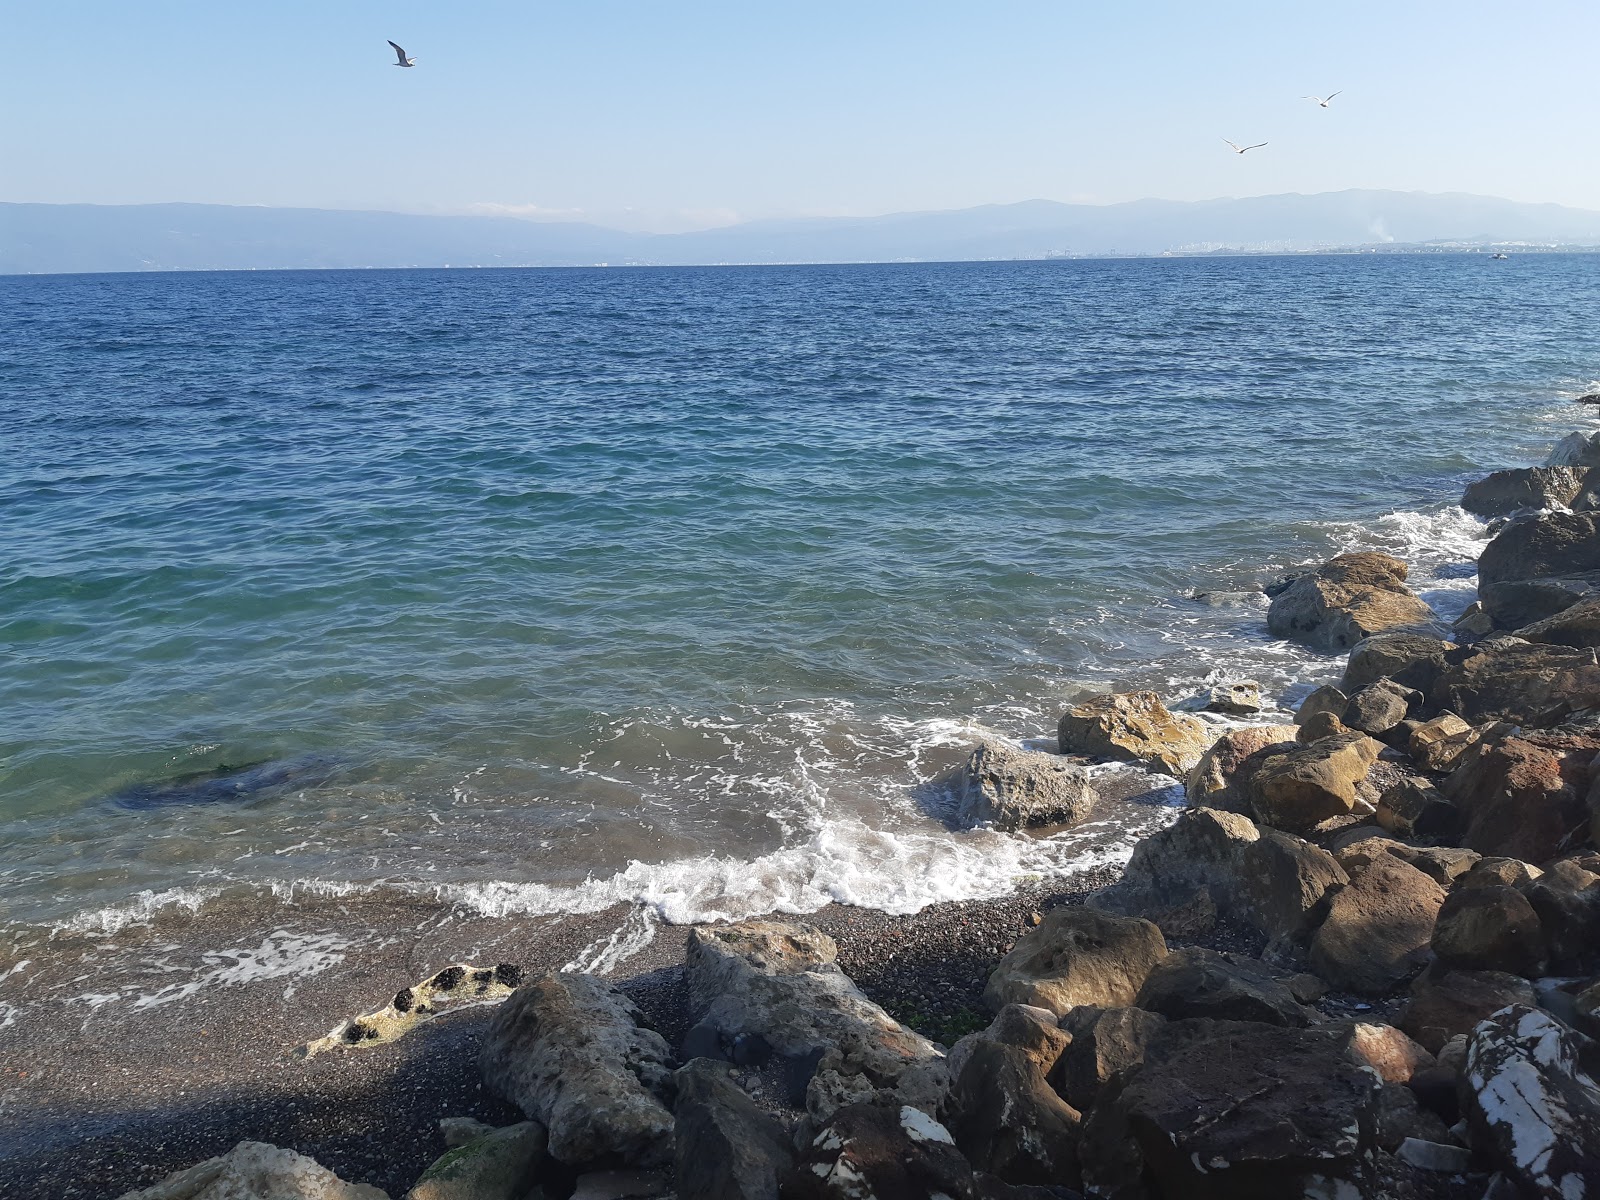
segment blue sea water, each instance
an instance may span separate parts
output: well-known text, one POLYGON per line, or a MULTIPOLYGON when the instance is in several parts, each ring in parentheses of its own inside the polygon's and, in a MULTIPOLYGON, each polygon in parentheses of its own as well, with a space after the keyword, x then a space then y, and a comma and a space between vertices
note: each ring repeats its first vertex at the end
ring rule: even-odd
POLYGON ((0 904, 13 922, 90 922, 242 886, 288 890, 410 889, 486 909, 581 910, 634 899, 671 918, 813 908, 831 898, 896 910, 997 890, 1087 852, 1079 841, 950 830, 929 783, 979 734, 1049 739, 1060 707, 1086 690, 1154 685, 1173 702, 1215 679, 1253 677, 1286 704, 1338 665, 1267 637, 1258 585, 1286 567, 1360 545, 1400 552, 1443 613, 1466 602, 1481 527, 1453 506, 1463 481, 1488 468, 1537 461, 1556 435, 1594 423, 1572 400, 1600 377, 1600 257, 1443 255, 1200 259, 768 268, 243 273, 0 278, 0 904), (250 786, 171 786, 174 779, 251 764, 250 786))

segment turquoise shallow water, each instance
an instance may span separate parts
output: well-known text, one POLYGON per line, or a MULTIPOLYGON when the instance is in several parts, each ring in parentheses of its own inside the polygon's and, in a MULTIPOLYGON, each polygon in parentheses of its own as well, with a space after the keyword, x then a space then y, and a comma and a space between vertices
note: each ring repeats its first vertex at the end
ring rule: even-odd
POLYGON ((1448 503, 1475 470, 1535 460, 1556 435, 1589 422, 1569 401, 1600 377, 1600 262, 1589 256, 1340 257, 614 271, 350 272, 0 278, 0 838, 0 901, 13 919, 58 921, 201 895, 236 882, 339 890, 394 884, 488 906, 593 907, 617 898, 649 901, 671 918, 848 900, 896 909, 992 889, 1071 855, 1073 846, 947 830, 925 784, 980 730, 1037 738, 1082 688, 1139 683, 1179 696, 1217 675, 1257 677, 1281 700, 1332 668, 1265 637, 1259 599, 1195 603, 1192 591, 1245 592, 1281 567, 1359 544, 1405 552, 1442 609, 1464 598, 1479 528, 1448 503), (149 785, 209 767, 280 763, 272 787, 190 803, 150 802, 149 785))

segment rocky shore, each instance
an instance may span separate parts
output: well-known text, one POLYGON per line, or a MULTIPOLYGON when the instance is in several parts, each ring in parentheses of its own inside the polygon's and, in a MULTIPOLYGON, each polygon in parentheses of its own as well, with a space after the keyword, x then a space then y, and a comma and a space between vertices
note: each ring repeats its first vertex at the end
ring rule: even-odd
MULTIPOLYGON (((314 1059, 319 1079, 403 1066, 418 1085, 390 1107, 351 1096, 365 1139, 325 1146, 307 1112, 293 1122, 233 1110, 202 1139, 216 1153, 126 1199, 601 1200, 612 1197, 1063 1200, 1086 1195, 1115 1199, 1600 1198, 1600 758, 1600 437, 1571 436, 1542 467, 1499 471, 1469 488, 1462 505, 1496 523, 1479 562, 1479 599, 1449 628, 1407 586, 1407 564, 1382 553, 1348 553, 1268 587, 1271 632, 1344 658, 1341 679, 1308 695, 1289 725, 1245 724, 1225 732, 1147 691, 1094 697, 1061 714, 1055 753, 985 742, 951 779, 964 819, 1016 830, 1075 824, 1094 808, 1094 762, 1135 762, 1185 779, 1188 808, 1105 877, 1041 882, 1005 901, 942 906, 905 919, 834 907, 805 921, 770 919, 694 928, 656 941, 628 981, 564 970, 551 950, 501 964, 479 956, 410 982, 380 1007, 342 1022, 314 1059), (435 1022, 422 1019, 466 994, 499 1001, 435 1022)), ((32 1159, 29 1195, 97 1195, 65 1151, 32 1159)), ((96 1178, 109 1195, 151 1176, 155 1154, 113 1161, 96 1178)), ((1243 680, 1197 705, 1238 715, 1257 707, 1243 680)))

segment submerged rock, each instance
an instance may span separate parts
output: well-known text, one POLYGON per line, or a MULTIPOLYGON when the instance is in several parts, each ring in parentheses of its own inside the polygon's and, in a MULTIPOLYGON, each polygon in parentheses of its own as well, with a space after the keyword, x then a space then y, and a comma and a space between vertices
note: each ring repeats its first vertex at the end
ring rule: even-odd
POLYGON ((1026 750, 996 742, 982 742, 972 750, 964 764, 949 777, 957 802, 957 820, 964 826, 987 824, 1006 831, 1045 825, 1076 824, 1087 817, 1098 799, 1085 767, 1057 754, 1026 750))
POLYGON ((1341 555, 1295 580, 1270 602, 1267 625, 1274 636, 1304 643, 1318 649, 1333 651, 1348 649, 1371 635, 1393 630, 1430 631, 1438 624, 1432 610, 1404 584, 1409 570, 1403 561, 1374 551, 1341 555))
POLYGON ((1235 682, 1218 684, 1209 689, 1204 698, 1201 706, 1204 711, 1235 715, 1251 715, 1262 711, 1265 707, 1259 683, 1251 679, 1235 682))
POLYGON ((1600 1085, 1580 1064, 1578 1038, 1545 1012, 1519 1004, 1496 1012, 1473 1030, 1467 1049, 1464 1096, 1465 1114, 1476 1145, 1485 1148, 1501 1171, 1515 1182, 1520 1194, 1552 1200, 1591 1200, 1600 1194, 1600 1085))
POLYGON ((1069 707, 1058 722, 1058 741, 1062 752, 1137 763, 1182 779, 1211 744, 1204 723, 1191 715, 1170 713, 1154 692, 1135 692, 1096 696, 1069 707))
POLYGON ((225 1154, 172 1174, 152 1187, 126 1193, 120 1200, 390 1200, 386 1191, 365 1184, 345 1182, 311 1158, 264 1143, 243 1140, 225 1154))
POLYGON ((1030 1004, 1060 1015, 1079 1005, 1119 1006, 1132 1004, 1150 970, 1168 954, 1161 930, 1148 920, 1113 915, 1087 907, 1067 906, 1050 911, 1040 926, 1026 933, 994 969, 984 993, 984 1002, 994 1011, 1008 1004, 1030 1004))
POLYGON ((570 1167, 592 1164, 614 1156, 633 1166, 658 1166, 672 1161, 673 1118, 667 1106, 672 1094, 672 1055, 663 1037, 644 1026, 641 1012, 627 997, 594 976, 562 972, 522 986, 493 1014, 480 1053, 480 1066, 487 1086, 548 1127, 550 1154, 570 1167))

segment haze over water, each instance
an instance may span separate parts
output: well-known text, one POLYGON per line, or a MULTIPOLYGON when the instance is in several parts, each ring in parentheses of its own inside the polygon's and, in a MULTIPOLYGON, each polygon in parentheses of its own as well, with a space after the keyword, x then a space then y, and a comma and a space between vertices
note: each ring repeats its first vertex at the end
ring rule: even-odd
POLYGON ((192 901, 231 884, 416 889, 486 908, 570 911, 636 899, 672 919, 813 907, 831 898, 898 910, 1007 889, 1018 875, 1074 863, 1083 842, 951 831, 934 778, 981 732, 1049 739, 1060 707, 1087 689, 1153 685, 1174 701, 1216 676, 1257 678, 1282 702, 1337 670, 1333 662, 1267 639, 1258 584, 1288 566, 1361 545, 1399 552, 1444 613, 1466 601, 1480 527, 1450 503, 1475 471, 1538 460, 1561 432, 1593 424, 1570 400, 1600 378, 1599 274, 1592 256, 1263 258, 606 271, 357 272, 0 278, 0 839, 0 905, 12 921, 95 923, 177 895, 192 901), (283 763, 271 786, 233 798, 154 804, 146 785, 208 768, 283 763))

